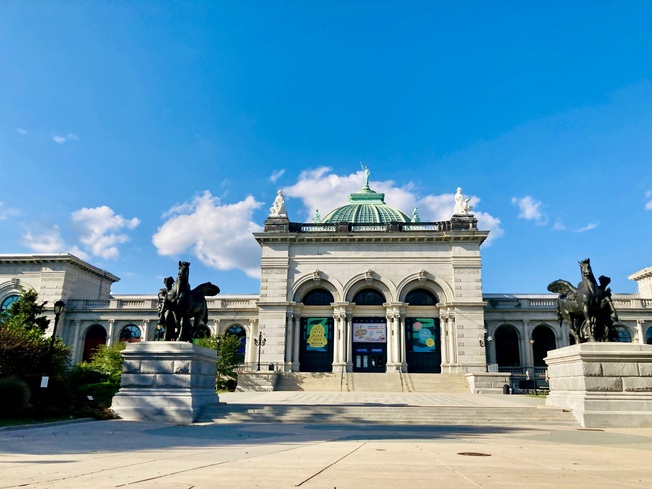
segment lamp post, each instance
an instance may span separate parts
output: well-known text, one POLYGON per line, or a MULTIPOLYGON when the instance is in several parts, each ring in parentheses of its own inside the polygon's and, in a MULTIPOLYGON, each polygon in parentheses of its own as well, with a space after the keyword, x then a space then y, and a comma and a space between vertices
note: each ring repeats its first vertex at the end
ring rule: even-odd
POLYGON ((65 302, 59 300, 54 303, 54 309, 55 317, 53 331, 51 339, 50 348, 50 359, 51 359, 55 341, 56 337, 57 328, 60 316, 63 312, 65 308, 65 302))
POLYGON ((258 356, 257 371, 260 371, 261 356, 261 352, 262 346, 264 346, 266 342, 266 338, 263 335, 262 331, 260 332, 259 333, 258 338, 253 340, 255 344, 258 348, 258 356))
POLYGON ((49 349, 48 354, 47 369, 48 375, 42 377, 41 382, 41 388, 48 388, 49 379, 49 375, 51 375, 53 370, 53 364, 52 366, 54 345, 56 338, 57 327, 60 317, 63 312, 65 307, 65 302, 59 300, 54 303, 54 309, 55 317, 53 331, 52 335, 49 349))

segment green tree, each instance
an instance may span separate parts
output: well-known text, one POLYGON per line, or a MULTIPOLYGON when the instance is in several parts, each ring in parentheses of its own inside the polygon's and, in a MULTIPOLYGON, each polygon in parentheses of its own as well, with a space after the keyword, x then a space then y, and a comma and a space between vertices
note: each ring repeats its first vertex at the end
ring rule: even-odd
POLYGON ((38 295, 35 291, 31 290, 22 293, 19 299, 0 315, 0 378, 14 376, 33 382, 42 375, 59 376, 65 371, 70 353, 69 349, 58 337, 53 344, 50 338, 44 337, 49 321, 43 314, 46 302, 38 303, 38 295))
POLYGON ((37 292, 33 290, 29 290, 22 293, 17 301, 13 302, 0 316, 0 327, 14 328, 23 331, 29 336, 35 338, 42 338, 49 325, 50 320, 43 315, 47 301, 38 304, 38 296, 37 292))
POLYGON ((122 371, 123 359, 121 351, 125 349, 127 343, 119 342, 110 346, 104 345, 99 345, 89 362, 82 363, 83 366, 101 374, 110 382, 119 385, 122 371))
POLYGON ((195 339, 195 344, 216 350, 218 355, 218 359, 216 365, 217 369, 216 382, 216 389, 234 391, 237 384, 237 368, 244 359, 244 355, 238 351, 241 349, 241 341, 238 336, 230 334, 226 334, 221 336, 212 336, 208 338, 195 339))

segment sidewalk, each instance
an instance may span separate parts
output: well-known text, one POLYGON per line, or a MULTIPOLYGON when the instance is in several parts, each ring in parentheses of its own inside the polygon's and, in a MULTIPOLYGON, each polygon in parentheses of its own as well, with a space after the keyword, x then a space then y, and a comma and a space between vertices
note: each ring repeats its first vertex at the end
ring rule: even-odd
MULTIPOLYGON (((318 488, 531 488, 569 487, 622 489, 652 487, 652 429, 610 429, 602 431, 568 428, 445 426, 358 426, 257 424, 177 426, 116 420, 0 431, 0 488, 21 487, 64 488, 208 488, 295 487, 318 488)), ((421 395, 419 402, 464 402, 480 405, 493 405, 538 402, 538 399, 517 396, 421 395)), ((231 393, 221 396, 222 402, 297 402, 297 398, 317 395, 335 401, 341 393, 231 393)), ((403 394, 371 393, 364 396, 366 402, 417 402, 403 394)), ((359 402, 350 395, 349 402, 359 402)))

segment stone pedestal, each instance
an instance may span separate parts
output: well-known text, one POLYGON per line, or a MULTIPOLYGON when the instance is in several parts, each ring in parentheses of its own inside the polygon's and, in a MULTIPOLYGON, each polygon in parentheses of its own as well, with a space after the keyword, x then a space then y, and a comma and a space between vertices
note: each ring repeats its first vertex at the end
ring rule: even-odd
POLYGON ((129 343, 123 352, 124 362, 120 389, 114 398, 111 409, 124 419, 130 420, 153 421, 180 424, 190 424, 195 420, 204 406, 218 404, 218 398, 215 388, 217 353, 213 350, 183 342, 148 342, 144 343, 129 343))
POLYGON ((550 351, 547 358, 550 392, 546 401, 547 405, 571 409, 574 416, 583 427, 652 427, 652 345, 624 343, 584 343, 550 351))

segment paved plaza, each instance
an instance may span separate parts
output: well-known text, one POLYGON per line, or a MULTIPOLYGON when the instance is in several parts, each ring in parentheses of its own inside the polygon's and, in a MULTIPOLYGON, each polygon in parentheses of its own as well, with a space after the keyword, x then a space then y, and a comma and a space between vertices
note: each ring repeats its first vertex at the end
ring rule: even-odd
MULTIPOLYGON (((562 487, 623 489, 652 487, 652 428, 589 430, 565 426, 420 426, 293 424, 206 424, 183 426, 114 420, 81 422, 0 430, 0 488, 34 487, 49 488, 249 488, 254 487, 357 488, 513 488, 562 487)), ((449 405, 501 406, 538 403, 542 400, 519 396, 489 396, 420 394, 416 396, 385 393, 360 393, 272 392, 221 395, 221 401, 229 403, 315 403, 362 402, 404 404, 408 402, 449 405)))

